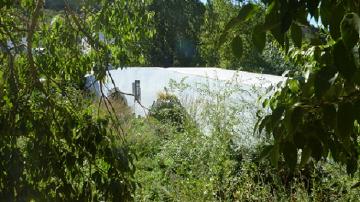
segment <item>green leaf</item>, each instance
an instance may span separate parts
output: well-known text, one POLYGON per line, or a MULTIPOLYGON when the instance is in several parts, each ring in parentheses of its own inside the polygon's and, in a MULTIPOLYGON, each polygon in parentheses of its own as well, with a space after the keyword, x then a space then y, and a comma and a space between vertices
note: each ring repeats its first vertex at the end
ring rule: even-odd
POLYGON ((320 135, 315 132, 311 133, 312 137, 308 139, 308 145, 310 146, 311 150, 311 156, 317 161, 319 161, 321 159, 323 152, 323 148, 321 143, 317 137, 320 135))
POLYGON ((252 34, 252 38, 253 44, 254 44, 256 49, 260 52, 262 52, 265 47, 266 41, 266 33, 263 29, 262 25, 259 24, 255 26, 252 34))
POLYGON ((255 14, 258 9, 258 6, 250 3, 251 4, 244 5, 240 10, 237 16, 231 19, 225 26, 224 30, 219 39, 219 45, 221 46, 226 40, 228 33, 229 30, 233 28, 239 24, 248 20, 255 14))
POLYGON ((292 13, 288 11, 289 12, 287 12, 282 16, 281 23, 281 32, 283 33, 287 32, 290 27, 292 24, 293 17, 292 13))
POLYGON ((310 15, 316 18, 317 21, 318 15, 318 7, 320 0, 311 0, 306 2, 308 3, 306 4, 309 11, 310 15))
POLYGON ((351 185, 351 189, 355 189, 359 187, 360 187, 360 182, 358 182, 352 186, 351 185))
POLYGON ((303 118, 304 112, 303 108, 300 106, 295 106, 293 109, 293 111, 291 117, 291 123, 293 127, 294 130, 296 130, 299 124, 301 124, 303 118))
POLYGON ((295 3, 298 5, 294 5, 296 9, 296 12, 294 14, 294 20, 301 24, 302 25, 308 25, 309 23, 307 19, 308 13, 305 7, 306 6, 300 6, 300 8, 298 3, 295 3))
POLYGON ((243 51, 243 47, 242 40, 240 36, 236 36, 232 41, 231 45, 232 49, 234 55, 240 58, 241 56, 242 58, 243 51))
MULTIPOLYGON (((279 44, 283 47, 285 46, 285 37, 284 30, 286 29, 286 25, 283 23, 283 19, 281 17, 280 5, 278 1, 273 1, 268 8, 266 12, 265 21, 264 25, 263 26, 264 30, 270 30, 271 33, 279 44)), ((291 21, 290 23, 289 27, 291 25, 291 21)))
POLYGON ((272 145, 267 145, 263 146, 263 147, 259 156, 257 160, 259 161, 264 159, 265 158, 266 158, 270 155, 272 150, 274 146, 272 145))
POLYGON ((322 50, 318 47, 320 46, 315 46, 313 57, 315 61, 319 62, 321 58, 322 52, 322 50))
POLYGON ((270 31, 271 33, 275 39, 279 44, 280 45, 283 47, 285 46, 285 35, 282 31, 281 33, 281 27, 279 26, 277 26, 273 28, 270 31))
POLYGON ((248 20, 255 14, 259 7, 257 5, 253 4, 250 3, 250 4, 245 5, 241 8, 237 17, 237 19, 244 21, 247 21, 248 20))
POLYGON ((314 86, 315 90, 315 95, 319 97, 320 97, 325 94, 328 89, 330 88, 331 84, 330 80, 333 78, 336 72, 334 68, 331 67, 333 66, 325 66, 317 72, 315 74, 314 86))
POLYGON ((300 26, 295 23, 292 23, 291 28, 291 37, 295 45, 299 48, 301 48, 302 44, 302 31, 300 26))
POLYGON ((345 45, 349 50, 351 49, 358 43, 359 39, 359 32, 360 20, 359 16, 355 13, 347 13, 344 17, 341 23, 340 29, 342 38, 345 45))
POLYGON ((100 185, 102 182, 102 177, 99 171, 97 171, 93 173, 91 177, 92 177, 92 179, 96 184, 100 185))
POLYGON ((286 163, 289 167, 292 172, 295 168, 297 163, 297 150, 296 145, 295 145, 291 142, 285 142, 283 145, 283 153, 285 160, 286 163))
POLYGON ((262 106, 263 108, 267 108, 269 106, 270 100, 268 97, 267 99, 266 99, 263 101, 262 106))
POLYGON ((284 43, 285 42, 284 46, 284 50, 285 54, 288 54, 289 52, 290 45, 290 41, 288 35, 286 34, 284 34, 284 41, 285 39, 284 43))
POLYGON ((345 141, 349 137, 351 132, 353 129, 354 121, 353 108, 351 103, 350 102, 347 102, 340 104, 338 108, 337 119, 337 131, 341 138, 345 141))
POLYGON ((271 115, 269 115, 267 116, 261 120, 261 121, 258 128, 258 132, 261 133, 265 127, 268 127, 268 125, 271 119, 271 115))
POLYGON ((322 23, 326 28, 329 24, 329 22, 331 15, 332 10, 331 12, 332 5, 331 1, 322 1, 320 5, 320 14, 322 23))
POLYGON ((300 85, 298 80, 294 79, 292 79, 288 81, 288 86, 291 91, 291 92, 296 93, 300 90, 299 84, 300 85))
POLYGON ((356 71, 356 66, 354 60, 354 58, 350 55, 351 53, 345 46, 342 40, 340 40, 334 45, 333 50, 333 55, 335 64, 338 70, 342 76, 346 79, 352 79, 356 71))
MULTIPOLYGON (((321 142, 321 148, 322 146, 321 152, 322 150, 321 156, 325 157, 325 159, 328 155, 329 151, 329 145, 332 140, 331 139, 332 133, 325 130, 323 130, 323 128, 318 127, 316 131, 317 131, 317 136, 318 138, 321 142)), ((314 125, 318 125, 322 124, 319 122, 314 125)))
POLYGON ((281 17, 279 11, 279 2, 277 1, 273 1, 267 9, 266 11, 264 27, 265 30, 270 30, 274 28, 275 27, 279 27, 280 30, 281 22, 281 17))
POLYGON ((275 127, 275 125, 279 122, 282 117, 285 110, 285 108, 281 106, 279 106, 275 109, 274 109, 270 117, 269 124, 271 128, 271 129, 275 127))
POLYGON ((224 44, 227 39, 227 37, 228 33, 224 31, 220 36, 218 41, 218 45, 216 46, 220 46, 224 44))

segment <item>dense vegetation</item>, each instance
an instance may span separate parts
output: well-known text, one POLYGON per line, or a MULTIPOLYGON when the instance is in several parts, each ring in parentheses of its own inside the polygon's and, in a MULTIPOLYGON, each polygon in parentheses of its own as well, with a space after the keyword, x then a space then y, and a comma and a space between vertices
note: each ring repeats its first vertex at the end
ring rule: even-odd
MULTIPOLYGON (((304 69, 293 78, 288 79, 286 83, 270 98, 264 101, 264 106, 271 108, 272 113, 262 119, 259 125, 260 132, 265 128, 268 134, 272 134, 273 143, 266 147, 265 153, 270 156, 273 165, 277 166, 282 156, 291 170, 304 166, 310 161, 315 162, 331 158, 336 162, 346 165, 348 174, 353 174, 358 170, 359 150, 359 101, 359 69, 360 63, 359 46, 360 20, 359 15, 360 3, 353 1, 337 1, 333 0, 311 1, 289 1, 274 0, 266 2, 267 9, 264 21, 257 24, 254 29, 253 36, 253 41, 261 52, 266 42, 266 33, 270 32, 284 51, 288 52, 291 45, 289 38, 297 49, 296 60, 304 69), (302 29, 309 26, 307 19, 309 14, 317 20, 322 19, 323 26, 310 41, 305 41, 303 46, 303 38, 302 29), (298 53, 303 50, 311 51, 306 54, 298 53)), ((253 4, 248 4, 241 9, 238 17, 234 18, 229 28, 252 17, 260 7, 253 4)), ((233 44, 238 47, 242 46, 241 40, 233 40, 233 44)), ((242 55, 240 50, 235 49, 238 55, 242 55)))
MULTIPOLYGON (((11 1, 0 1, 1 14, 0 19, 0 132, 0 200, 9 201, 29 201, 33 199, 40 201, 71 201, 130 200, 135 186, 131 176, 134 174, 133 157, 123 143, 124 134, 114 118, 109 116, 99 116, 97 109, 82 90, 85 74, 92 69, 98 80, 103 80, 110 64, 123 66, 132 61, 138 62, 141 58, 140 47, 135 46, 139 40, 148 37, 147 25, 149 17, 144 10, 146 5, 137 1, 97 1, 97 4, 82 4, 81 13, 87 13, 81 16, 68 5, 64 11, 59 13, 50 20, 43 8, 44 1, 11 1), (98 32, 106 33, 105 36, 113 39, 113 44, 106 44, 99 39, 98 32), (92 49, 83 48, 84 39, 92 49)), ((110 102, 102 99, 108 110, 112 108, 110 102)))
MULTIPOLYGON (((201 108, 206 113, 199 113, 199 102, 189 103, 195 109, 189 114, 181 111, 175 99, 173 104, 169 104, 169 97, 160 96, 158 102, 152 109, 153 114, 165 114, 189 119, 182 126, 181 132, 171 121, 164 125, 164 116, 151 116, 139 119, 130 119, 128 127, 128 142, 131 148, 137 151, 138 157, 135 163, 136 170, 135 177, 140 186, 136 189, 135 196, 136 201, 290 201, 330 201, 357 200, 360 195, 359 189, 351 188, 358 180, 347 175, 345 169, 336 163, 323 161, 317 164, 308 165, 301 170, 292 173, 288 171, 285 164, 280 164, 277 169, 273 167, 266 161, 259 161, 261 153, 261 147, 265 142, 261 141, 256 144, 246 141, 250 138, 243 134, 239 133, 236 129, 239 125, 243 125, 246 120, 237 120, 231 110, 227 113, 223 111, 229 104, 241 109, 249 107, 255 107, 255 103, 229 103, 224 95, 235 94, 239 89, 229 88, 216 90, 208 86, 197 88, 205 97, 213 97, 216 93, 220 98, 214 103, 208 103, 204 101, 201 108), (199 123, 211 116, 207 124, 210 130, 205 135, 198 125, 190 124, 195 121, 199 123), (237 137, 243 135, 242 139, 235 141, 237 137)), ((192 107, 186 104, 186 108, 192 107)))
MULTIPOLYGON (((218 40, 226 24, 232 17, 236 16, 239 9, 244 3, 241 1, 235 2, 231 0, 208 0, 205 5, 199 0, 152 0, 148 2, 147 9, 153 16, 152 20, 149 26, 152 37, 147 39, 143 38, 138 42, 142 47, 142 55, 143 59, 139 62, 132 61, 131 65, 135 66, 139 65, 168 67, 173 66, 185 67, 194 66, 206 66, 213 67, 215 66, 230 69, 269 73, 281 75, 286 70, 295 70, 299 68, 296 65, 285 58, 276 45, 272 43, 273 39, 270 39, 263 54, 259 53, 254 46, 251 40, 252 31, 251 27, 253 26, 264 18, 264 13, 260 10, 255 19, 240 25, 238 29, 234 30, 225 41, 225 45, 219 47, 218 40), (245 33, 243 48, 244 55, 240 57, 228 53, 232 52, 231 39, 236 36, 236 32, 241 30, 245 33)), ((45 8, 52 11, 59 12, 65 9, 66 5, 65 0, 48 0, 45 4, 45 8)), ((82 1, 69 1, 68 6, 75 10, 79 9, 82 1)))
POLYGON ((280 200, 311 201, 356 200, 360 197, 359 166, 360 98, 359 94, 360 76, 359 34, 360 30, 360 3, 352 0, 273 0, 254 1, 208 0, 205 5, 198 0, 100 0, 96 1, 38 0, 1 0, 0 8, 0 201, 244 201, 276 201, 280 200), (91 71, 102 86, 109 68, 119 68, 138 65, 159 66, 210 66, 276 74, 281 74, 287 69, 290 76, 284 83, 268 90, 274 93, 269 97, 262 97, 263 108, 243 100, 232 103, 223 101, 229 94, 243 90, 225 88, 217 91, 208 86, 200 89, 205 104, 199 112, 198 101, 193 108, 170 92, 161 93, 146 117, 136 118, 124 104, 121 89, 117 89, 108 96, 95 97, 84 89, 84 76, 91 71), (241 112, 252 109, 251 118, 259 118, 257 125, 241 112), (320 22, 317 28, 309 24, 309 16, 320 22), (258 141, 249 141, 254 128, 258 141), (205 102, 215 97, 215 102, 205 102))
POLYGON ((205 9, 203 4, 197 0, 154 0, 150 6, 149 9, 154 12, 154 27, 156 31, 153 39, 151 40, 149 49, 150 65, 153 66, 196 66, 200 64, 200 56, 198 50, 198 45, 200 28, 203 23, 203 13, 205 9))

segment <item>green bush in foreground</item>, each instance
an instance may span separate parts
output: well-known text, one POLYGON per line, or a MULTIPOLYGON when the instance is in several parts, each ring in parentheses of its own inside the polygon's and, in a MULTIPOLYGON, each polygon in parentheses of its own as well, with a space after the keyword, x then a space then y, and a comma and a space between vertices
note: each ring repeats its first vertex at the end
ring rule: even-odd
POLYGON ((204 135, 196 129, 189 127, 184 129, 182 133, 173 133, 177 129, 166 126, 151 118, 132 120, 132 127, 129 132, 128 142, 139 157, 135 163, 137 169, 135 173, 135 180, 139 185, 136 190, 134 197, 136 201, 266 201, 346 201, 357 200, 360 196, 360 191, 352 187, 356 180, 348 176, 344 168, 334 163, 324 162, 309 166, 298 172, 291 174, 285 166, 278 165, 280 169, 275 169, 265 162, 260 162, 256 160, 260 153, 256 151, 234 150, 230 136, 223 134, 204 135), (171 138, 162 138, 166 136, 171 138))
POLYGON ((141 45, 135 47, 133 44, 139 44, 150 35, 151 29, 147 26, 151 16, 145 9, 147 2, 134 0, 128 1, 119 0, 107 1, 79 1, 79 10, 75 10, 65 4, 65 12, 49 12, 44 9, 45 0, 26 0, 22 1, 2 0, 0 4, 0 153, 0 201, 130 201, 135 187, 132 180, 134 169, 132 165, 132 155, 122 143, 122 133, 111 117, 96 114, 91 102, 85 101, 82 91, 84 76, 91 71, 97 80, 104 81, 109 64, 116 66, 125 66, 131 62, 139 63, 143 61, 141 45), (106 39, 113 39, 112 44, 98 38, 101 32, 106 39))
MULTIPOLYGON (((269 0, 264 2, 266 10, 264 20, 257 23, 253 28, 252 42, 260 52, 265 48, 267 35, 271 34, 282 48, 283 52, 287 54, 303 68, 303 72, 299 72, 296 76, 289 77, 286 83, 278 88, 276 93, 264 102, 264 107, 271 108, 271 114, 263 117, 259 126, 259 131, 266 130, 273 140, 265 150, 271 161, 272 165, 276 167, 283 156, 289 168, 293 170, 301 168, 309 162, 322 160, 331 157, 335 162, 345 165, 349 174, 353 174, 358 171, 359 156, 360 90, 360 71, 359 42, 360 6, 359 1, 347 0, 301 0, 295 1, 269 0), (309 19, 313 19, 321 25, 314 29, 310 26, 309 19), (293 54, 288 54, 291 47, 293 54)), ((256 4, 248 2, 241 7, 238 15, 229 21, 221 38, 227 38, 230 30, 252 19, 259 19, 253 14, 264 8, 256 4)), ((246 34, 241 30, 233 40, 234 52, 238 57, 242 56, 242 42, 241 37, 246 34)))
POLYGON ((160 93, 157 100, 154 102, 149 111, 149 116, 153 117, 159 121, 164 124, 168 124, 171 126, 175 127, 178 132, 183 132, 184 130, 185 125, 189 123, 189 117, 186 110, 182 105, 177 97, 166 92, 164 93, 160 93))
POLYGON ((236 98, 236 106, 227 98, 234 93, 242 92, 239 86, 225 85, 226 89, 219 88, 217 90, 210 86, 192 87, 196 92, 200 92, 202 96, 201 114, 197 111, 200 105, 199 100, 192 100, 182 96, 181 91, 191 87, 184 83, 172 85, 172 91, 180 93, 181 102, 189 112, 188 117, 197 123, 184 125, 182 131, 176 131, 177 125, 162 122, 152 117, 130 120, 130 127, 127 138, 130 148, 137 154, 138 158, 134 163, 137 169, 135 173, 135 180, 138 184, 134 197, 138 201, 353 201, 358 199, 360 195, 360 190, 354 186, 358 180, 347 175, 344 167, 331 161, 322 160, 316 164, 312 162, 303 168, 292 172, 286 165, 282 156, 279 160, 278 168, 272 167, 268 161, 262 161, 263 155, 263 149, 269 140, 259 137, 258 141, 248 141, 251 135, 251 131, 246 124, 251 124, 250 116, 244 116, 247 110, 253 110, 256 105, 236 98), (207 97, 216 98, 211 102, 206 102, 207 97), (201 121, 205 122, 209 128, 204 131, 204 125, 201 121), (197 109, 190 110, 195 101, 197 109), (236 115, 239 111, 244 112, 241 116, 236 115), (224 113, 231 109, 233 113, 224 113), (236 129, 239 125, 244 127, 236 129))

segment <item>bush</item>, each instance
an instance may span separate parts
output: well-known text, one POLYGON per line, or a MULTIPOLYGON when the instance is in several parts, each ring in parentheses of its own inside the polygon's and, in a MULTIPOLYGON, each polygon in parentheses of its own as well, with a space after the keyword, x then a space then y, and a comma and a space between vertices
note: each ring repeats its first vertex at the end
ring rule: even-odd
MULTIPOLYGON (((138 184, 134 197, 136 201, 280 201, 322 201, 345 200, 355 200, 360 196, 359 190, 350 188, 355 184, 356 180, 346 175, 344 168, 326 162, 290 175, 286 170, 273 168, 269 163, 256 161, 252 157, 260 154, 252 151, 231 149, 231 140, 214 135, 208 136, 198 132, 199 130, 192 128, 185 128, 182 133, 174 133, 172 128, 167 127, 152 119, 136 119, 132 125, 137 127, 129 133, 128 140, 129 145, 138 156, 135 165, 137 169, 135 173, 135 179, 138 184), (171 137, 164 140, 163 136, 171 137)), ((280 168, 286 168, 280 164, 280 168)))
MULTIPOLYGON (((138 158, 134 163, 137 169, 134 176, 138 185, 134 197, 136 201, 290 201, 322 201, 345 200, 356 200, 360 195, 359 190, 350 188, 356 183, 356 179, 349 177, 343 168, 335 164, 325 161, 294 173, 290 173, 283 162, 278 168, 272 167, 268 161, 259 161, 260 151, 264 143, 260 141, 251 149, 241 142, 234 144, 234 138, 241 133, 235 130, 231 130, 233 124, 238 124, 242 120, 234 120, 228 123, 227 129, 222 128, 222 124, 217 124, 220 128, 205 134, 194 124, 188 124, 182 125, 182 131, 176 131, 177 125, 164 124, 153 116, 131 120, 131 127, 128 132, 127 141, 131 149, 136 153, 138 158)), ((214 111, 204 110, 211 114, 209 123, 219 123, 230 118, 217 115, 216 109, 223 110, 221 106, 208 105, 214 111)), ((169 103, 164 102, 162 106, 167 107, 151 109, 172 109, 169 103)), ((228 114, 234 119, 245 118, 228 114)), ((175 103, 179 103, 178 99, 171 97, 175 103)), ((171 119, 164 116, 159 116, 167 120, 171 119)), ((189 117, 195 119, 190 112, 189 117)), ((223 105, 223 101, 216 104, 223 105)), ((206 92, 216 93, 210 90, 206 92)), ((172 100, 166 96, 167 100, 172 100)))
POLYGON ((184 130, 185 125, 188 121, 188 115, 185 109, 181 104, 177 97, 173 95, 166 92, 164 93, 160 93, 158 99, 154 102, 149 111, 149 116, 153 117, 159 121, 164 124, 167 124, 172 126, 175 127, 177 132, 183 132, 184 130))

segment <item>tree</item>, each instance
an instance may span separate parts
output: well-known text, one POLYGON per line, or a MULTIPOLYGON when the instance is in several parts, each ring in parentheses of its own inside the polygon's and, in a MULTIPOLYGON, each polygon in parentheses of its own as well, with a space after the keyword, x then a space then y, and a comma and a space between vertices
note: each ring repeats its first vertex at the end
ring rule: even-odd
POLYGON ((228 21, 235 17, 237 14, 239 9, 244 5, 244 0, 235 4, 233 0, 210 0, 206 5, 205 19, 200 36, 200 50, 204 66, 217 66, 223 68, 229 69, 244 70, 254 72, 268 73, 281 75, 286 70, 295 70, 297 67, 285 59, 284 57, 274 44, 274 38, 268 37, 268 43, 262 54, 256 48, 252 42, 252 27, 264 19, 264 14, 263 9, 259 9, 253 14, 257 16, 246 21, 238 24, 226 34, 227 37, 222 40, 223 45, 219 46, 218 40, 228 21), (241 43, 241 55, 235 54, 230 54, 234 48, 239 47, 231 42, 236 37, 238 38, 237 42, 241 43), (237 37, 237 33, 242 32, 241 38, 237 37))
POLYGON ((149 54, 151 65, 156 66, 196 66, 200 61, 200 57, 198 51, 198 34, 203 21, 204 5, 198 0, 154 0, 152 4, 150 5, 149 10, 154 12, 154 25, 156 32, 150 46, 149 54))
MULTIPOLYGON (((135 171, 132 162, 133 156, 122 141, 124 135, 113 116, 98 116, 91 100, 84 99, 82 87, 85 74, 93 70, 97 80, 104 81, 109 64, 122 67, 133 61, 138 61, 141 55, 141 49, 138 42, 149 35, 148 23, 150 19, 144 1, 101 0, 101 1, 81 3, 75 12, 65 0, 65 10, 49 20, 44 13, 44 0, 22 1, 5 0, 0 2, 0 77, 0 161, 0 199, 7 201, 45 201, 49 200, 60 201, 126 201, 131 199, 135 186, 131 177, 135 171), (103 33, 109 43, 99 39, 99 33, 103 33), (89 44, 91 48, 85 49, 84 44, 89 44)), ((111 112, 111 103, 101 100, 106 103, 107 109, 111 112)))
POLYGON ((232 49, 229 45, 221 47, 221 54, 218 49, 217 44, 218 37, 221 35, 221 31, 224 27, 226 22, 228 22, 231 18, 235 16, 238 9, 237 6, 232 4, 231 0, 213 0, 207 2, 206 7, 204 24, 202 26, 200 36, 200 50, 203 61, 205 66, 219 66, 225 68, 229 66, 234 65, 235 62, 227 62, 223 58, 224 56, 228 57, 230 55, 223 52, 228 52, 229 48, 232 49))
MULTIPOLYGON (((262 118, 259 124, 259 130, 265 129, 268 134, 272 134, 273 144, 267 146, 264 151, 271 159, 273 165, 277 165, 282 155, 291 170, 303 165, 311 161, 318 161, 322 159, 327 159, 330 155, 335 161, 346 165, 348 173, 354 173, 358 169, 359 150, 360 94, 359 87, 360 83, 359 54, 360 2, 349 0, 305 0, 295 1, 270 0, 265 1, 266 13, 264 21, 254 26, 253 41, 256 47, 260 50, 264 49, 266 34, 270 33, 286 53, 293 48, 289 55, 296 56, 297 62, 302 65, 304 71, 286 81, 275 93, 272 97, 264 101, 264 106, 270 106, 272 113, 262 118), (308 16, 322 22, 316 33, 315 38, 304 41, 303 29, 309 27, 308 16), (291 46, 290 39, 295 46, 291 46)), ((260 7, 253 4, 248 4, 239 11, 239 17, 233 19, 230 23, 237 24, 250 17, 252 13, 260 7)), ((233 26, 229 23, 228 28, 233 26)))

